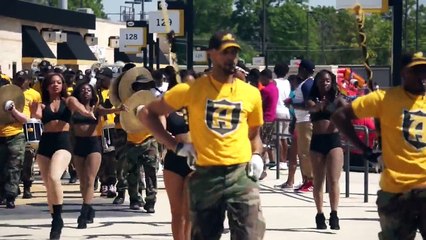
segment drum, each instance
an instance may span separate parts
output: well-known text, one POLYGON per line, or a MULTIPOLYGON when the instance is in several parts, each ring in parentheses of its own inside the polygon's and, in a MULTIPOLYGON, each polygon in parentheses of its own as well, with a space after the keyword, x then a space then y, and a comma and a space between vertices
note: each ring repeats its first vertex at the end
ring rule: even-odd
POLYGON ((26 141, 29 144, 35 149, 37 149, 40 141, 43 130, 43 126, 40 120, 36 119, 31 119, 27 121, 27 123, 23 125, 23 129, 26 141))
POLYGON ((115 151, 115 148, 113 144, 113 133, 115 130, 115 126, 113 125, 107 125, 103 127, 102 138, 102 144, 104 153, 115 151))

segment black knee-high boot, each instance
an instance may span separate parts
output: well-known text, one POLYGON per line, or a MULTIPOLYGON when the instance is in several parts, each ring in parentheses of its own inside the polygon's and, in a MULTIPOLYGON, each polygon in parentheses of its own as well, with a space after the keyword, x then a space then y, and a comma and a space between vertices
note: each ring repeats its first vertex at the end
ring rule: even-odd
POLYGON ((52 221, 51 225, 50 238, 51 240, 55 240, 60 239, 62 229, 64 224, 61 216, 62 210, 62 205, 53 205, 53 206, 52 221))
POLYGON ((81 210, 80 215, 77 220, 78 224, 77 228, 79 229, 83 229, 87 228, 87 222, 89 218, 89 214, 90 212, 91 206, 88 204, 83 203, 81 210))

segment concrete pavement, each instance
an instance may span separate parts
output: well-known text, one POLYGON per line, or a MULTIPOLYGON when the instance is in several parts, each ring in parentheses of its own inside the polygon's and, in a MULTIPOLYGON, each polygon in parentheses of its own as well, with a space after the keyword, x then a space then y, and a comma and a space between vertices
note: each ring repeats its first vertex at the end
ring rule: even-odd
MULTIPOLYGON (((341 230, 315 230, 315 207, 311 193, 303 193, 285 192, 274 189, 274 185, 282 183, 286 178, 287 171, 281 171, 280 180, 275 180, 275 172, 269 170, 267 179, 260 182, 261 190, 262 207, 267 226, 264 240, 274 240, 289 239, 296 240, 303 239, 326 240, 343 239, 360 239, 367 240, 378 239, 379 225, 375 202, 376 198, 375 194, 378 189, 379 174, 370 173, 369 198, 369 203, 363 203, 363 173, 350 172, 350 182, 351 192, 350 197, 346 198, 344 192, 344 174, 342 172, 341 185, 342 190, 339 213, 341 230)), ((158 199, 155 214, 148 214, 143 211, 133 211, 128 208, 129 203, 127 198, 125 203, 120 206, 111 205, 112 199, 96 197, 94 204, 96 211, 95 223, 88 225, 87 229, 76 229, 77 225, 76 220, 79 214, 81 199, 77 184, 72 185, 64 184, 65 197, 63 218, 65 223, 61 239, 148 239, 152 240, 173 239, 171 234, 169 205, 160 171, 158 199)), ((47 208, 44 188, 38 180, 34 187, 34 198, 30 200, 18 199, 16 209, 10 210, 0 206, 0 239, 48 239, 51 218, 47 208)), ((325 195, 324 211, 327 219, 330 211, 328 201, 328 195, 325 195)), ((224 233, 222 239, 230 239, 230 233, 224 233)), ((419 234, 416 239, 421 239, 419 234)), ((301 174, 297 171, 297 177, 301 174)))

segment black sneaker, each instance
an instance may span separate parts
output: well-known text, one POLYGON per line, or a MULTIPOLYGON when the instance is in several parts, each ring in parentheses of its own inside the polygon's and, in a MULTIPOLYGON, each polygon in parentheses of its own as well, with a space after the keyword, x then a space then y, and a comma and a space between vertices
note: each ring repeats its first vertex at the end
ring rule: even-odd
POLYGON ((316 228, 319 229, 327 229, 327 226, 325 222, 325 217, 323 213, 318 213, 315 218, 316 224, 316 228))
POLYGON ((6 208, 9 209, 14 209, 16 207, 15 204, 14 200, 7 200, 6 203, 6 208))
POLYGON ((113 204, 119 205, 123 204, 125 200, 125 196, 124 192, 119 191, 117 195, 113 201, 113 204))
POLYGON ((0 198, 0 205, 6 205, 6 200, 4 198, 0 198))
POLYGON ((337 213, 336 211, 332 211, 330 214, 329 225, 330 223, 330 229, 336 230, 340 230, 339 221, 339 217, 338 219, 337 213))
POLYGON ((131 202, 130 205, 130 209, 135 210, 140 210, 141 206, 142 208, 142 203, 140 202, 135 201, 137 202, 131 202))
POLYGON ((71 176, 69 180, 69 184, 75 184, 77 181, 77 177, 75 176, 71 176))
POLYGON ((155 211, 154 207, 155 203, 151 203, 147 202, 144 206, 143 208, 144 208, 147 213, 155 213, 155 211))
POLYGON ((32 197, 31 189, 28 187, 24 187, 23 196, 22 198, 25 199, 31 199, 32 197))

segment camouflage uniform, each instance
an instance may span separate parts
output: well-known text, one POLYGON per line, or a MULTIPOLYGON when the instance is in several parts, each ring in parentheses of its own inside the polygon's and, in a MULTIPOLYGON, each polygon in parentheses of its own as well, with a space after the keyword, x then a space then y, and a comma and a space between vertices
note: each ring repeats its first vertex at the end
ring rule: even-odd
POLYGON ((263 239, 265 228, 265 223, 261 211, 259 192, 259 187, 256 181, 247 176, 247 163, 229 166, 201 167, 197 166, 189 181, 190 201, 190 211, 192 226, 191 239, 220 239, 223 229, 223 223, 225 216, 225 211, 228 211, 229 224, 231 231, 231 239, 246 240, 256 240, 263 239))
POLYGON ((22 133, 9 137, 0 137, 0 198, 3 198, 11 200, 15 200, 18 194, 19 188, 20 177, 22 168, 22 164, 24 159, 25 143, 25 138, 23 133, 22 133))
POLYGON ((115 146, 116 160, 116 169, 117 183, 116 187, 118 192, 124 192, 127 188, 127 183, 125 170, 127 169, 126 150, 127 136, 126 132, 122 129, 116 129, 116 134, 115 132, 113 141, 115 146))
POLYGON ((23 163, 21 178, 24 188, 29 187, 31 187, 34 180, 34 171, 33 173, 34 167, 34 159, 36 152, 34 148, 29 144, 25 144, 25 151, 23 163))
POLYGON ((426 189, 418 189, 403 193, 391 193, 380 190, 377 194, 377 199, 376 203, 378 207, 378 212, 380 219, 380 223, 382 231, 379 234, 379 240, 389 240, 414 239, 416 235, 417 229, 419 229, 423 239, 426 239, 426 189))
POLYGON ((156 201, 157 187, 157 179, 156 175, 157 169, 157 164, 159 156, 158 150, 158 146, 157 142, 154 138, 150 137, 140 144, 127 143, 127 149, 126 153, 127 157, 127 165, 126 176, 128 184, 128 190, 130 198, 130 202, 141 202, 141 195, 139 192, 140 186, 141 173, 140 171, 142 166, 145 174, 146 193, 146 197, 145 199, 146 205, 154 206, 156 201))

